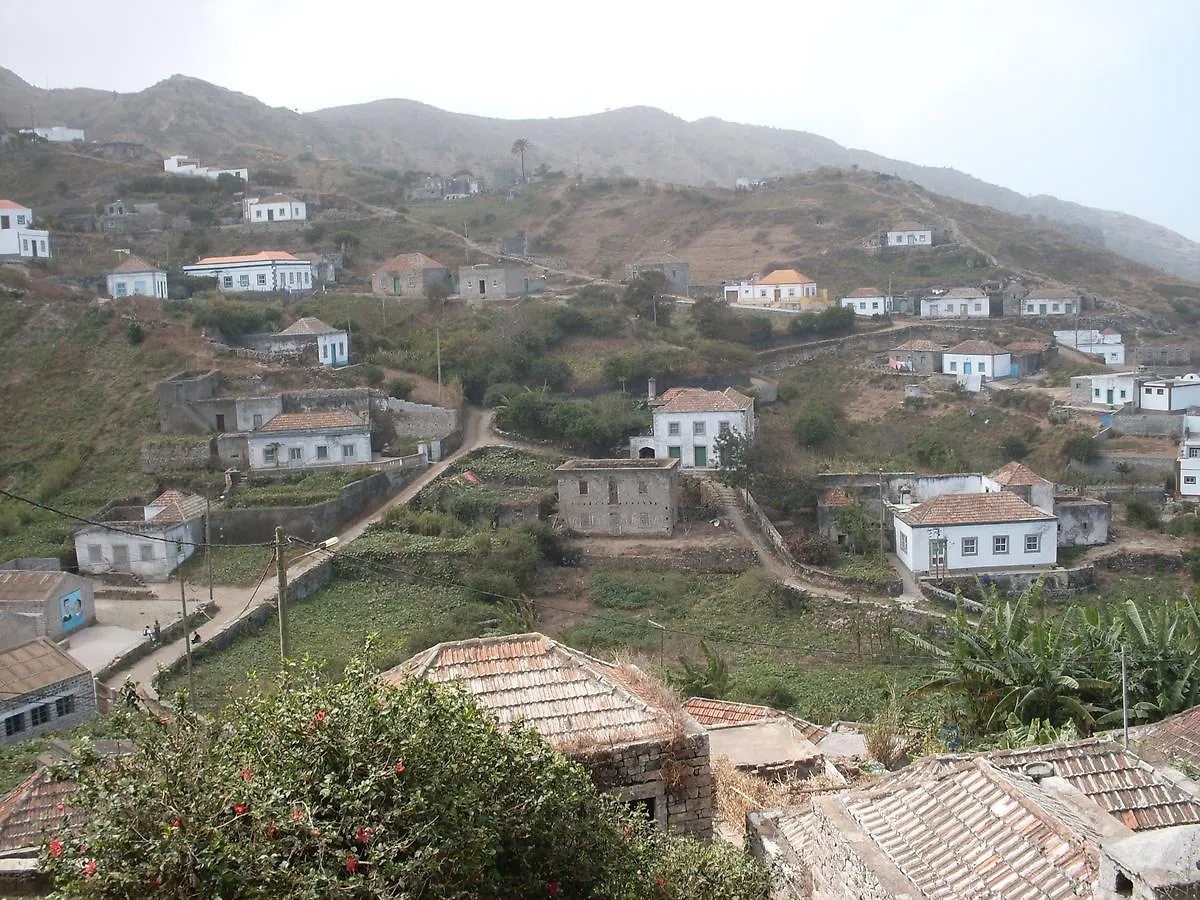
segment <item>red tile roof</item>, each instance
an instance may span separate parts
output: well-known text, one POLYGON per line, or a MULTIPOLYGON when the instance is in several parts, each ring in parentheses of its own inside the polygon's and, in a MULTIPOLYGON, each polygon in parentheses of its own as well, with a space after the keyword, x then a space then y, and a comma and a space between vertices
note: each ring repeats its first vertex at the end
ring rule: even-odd
POLYGON ((1182 764, 1194 771, 1200 770, 1200 705, 1154 724, 1136 729, 1137 749, 1154 753, 1175 763, 1182 764))
POLYGON ((1007 345, 1008 350, 1014 352, 1030 351, 1043 352, 1048 349, 1048 345, 1042 342, 1030 341, 1016 341, 1007 345))
POLYGON ((884 293, 877 288, 871 287, 857 289, 846 296, 848 298, 872 298, 885 296, 884 293))
POLYGON ((698 388, 681 388, 668 390, 663 396, 665 402, 657 411, 669 413, 726 412, 739 411, 749 409, 753 406, 753 399, 731 387, 719 392, 698 388))
POLYGON ((1052 521, 1054 517, 1032 506, 1009 491, 974 494, 947 494, 928 500, 906 511, 897 512, 896 516, 908 525, 921 527, 1000 523, 1043 520, 1052 521))
POLYGON ((153 519, 154 524, 182 523, 196 518, 205 514, 207 507, 205 499, 198 495, 185 493, 175 490, 166 490, 147 505, 153 507, 165 507, 153 519))
POLYGON ((920 339, 915 339, 906 342, 893 350, 892 352, 908 351, 911 352, 944 352, 946 347, 933 341, 920 339))
POLYGON ((446 268, 444 265, 420 252, 397 255, 382 265, 379 271, 384 272, 397 272, 435 268, 446 268))
POLYGON ((779 269, 755 280, 754 284, 771 285, 800 284, 814 283, 812 279, 795 269, 779 269))
POLYGON ((199 259, 194 265, 200 266, 205 265, 230 264, 245 264, 276 261, 287 262, 304 262, 288 252, 275 250, 265 250, 255 254, 247 255, 219 257, 208 257, 199 259))
POLYGON ((16 209, 27 210, 31 208, 24 205, 8 199, 0 199, 0 209, 16 209))
POLYGON ((113 273, 130 273, 153 272, 164 271, 157 267, 146 262, 140 258, 134 255, 129 255, 125 260, 112 270, 113 273))
POLYGON ((646 683, 656 684, 638 670, 601 661, 536 633, 442 643, 420 653, 382 676, 393 683, 414 675, 440 683, 456 683, 475 696, 480 706, 504 725, 520 721, 537 730, 554 746, 585 750, 599 746, 672 738, 689 718, 676 706, 662 706, 666 690, 648 691, 646 683))
POLYGON ((357 417, 347 411, 338 410, 332 411, 293 413, 282 413, 275 416, 262 427, 260 431, 267 432, 297 431, 329 428, 358 426, 365 427, 364 423, 357 417))
POLYGON ((962 342, 946 351, 951 354, 984 355, 992 356, 1009 354, 1007 350, 989 341, 975 339, 962 342))
POLYGON ((780 719, 785 719, 802 734, 804 738, 814 743, 821 740, 829 734, 829 730, 820 726, 771 707, 698 697, 691 697, 683 705, 683 709, 703 726, 716 726, 735 725, 780 719))
POLYGON ((82 824, 84 813, 71 805, 70 801, 75 791, 75 783, 71 781, 60 781, 53 779, 46 768, 42 767, 0 801, 0 853, 40 845, 65 822, 72 825, 82 824), (56 809, 60 805, 65 806, 63 810, 56 809))
POLYGON ((992 473, 988 477, 999 484, 1006 486, 1034 486, 1052 483, 1016 460, 1006 464, 992 473))

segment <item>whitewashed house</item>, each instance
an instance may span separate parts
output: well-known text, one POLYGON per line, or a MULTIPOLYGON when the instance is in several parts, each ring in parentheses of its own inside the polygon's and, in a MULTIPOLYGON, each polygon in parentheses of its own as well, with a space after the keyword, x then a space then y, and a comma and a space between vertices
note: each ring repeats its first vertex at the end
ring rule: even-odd
POLYGON ((975 288, 953 288, 941 295, 923 297, 920 302, 920 318, 987 318, 991 316, 990 299, 987 294, 975 288))
POLYGON ((1173 413, 1185 411, 1193 407, 1200 407, 1200 374, 1190 373, 1180 377, 1143 381, 1140 386, 1140 408, 1144 410, 1173 413))
POLYGON ((1043 568, 1055 565, 1057 560, 1057 521, 1054 515, 1040 510, 1008 491, 971 494, 946 494, 908 508, 897 508, 894 517, 894 536, 897 557, 912 573, 942 575, 1011 568, 1043 568))
POLYGON ((763 276, 732 284, 725 284, 724 295, 727 301, 734 304, 806 311, 817 311, 829 305, 828 296, 819 290, 815 281, 795 269, 780 269, 763 276))
POLYGON ((1053 332, 1055 340, 1058 344, 1073 348, 1084 354, 1101 356, 1107 365, 1123 365, 1125 361, 1125 348, 1121 334, 1110 327, 1101 330, 1083 329, 1057 330, 1053 332))
POLYGON ((335 367, 347 365, 349 361, 349 335, 347 331, 335 328, 314 317, 303 317, 278 334, 299 341, 316 340, 318 358, 321 364, 335 367))
POLYGON ((62 125, 53 126, 38 126, 28 129, 20 129, 22 134, 33 134, 42 139, 49 142, 61 142, 68 143, 77 141, 85 142, 85 130, 72 128, 62 125))
MULTIPOLYGON (((1118 406, 1132 404, 1134 408, 1139 408, 1141 400, 1140 386, 1145 382, 1154 380, 1149 376, 1135 372, 1122 372, 1124 373, 1100 374, 1076 377, 1088 380, 1090 393, 1086 398, 1090 403, 1118 406)), ((1073 390, 1071 399, 1075 399, 1073 390)))
POLYGON ((371 462, 370 421, 343 410, 318 412, 280 413, 247 436, 247 454, 251 470, 365 465, 371 462))
POLYGON ((80 572, 86 574, 123 573, 136 575, 148 580, 165 580, 173 570, 190 557, 203 539, 203 523, 207 503, 202 497, 168 489, 144 507, 118 507, 104 523, 86 526, 75 533, 74 542, 80 572))
POLYGON ((164 171, 168 174, 207 178, 215 181, 220 175, 224 174, 239 178, 244 181, 249 181, 249 173, 247 168, 216 169, 200 165, 199 161, 182 155, 175 155, 164 159, 164 171))
POLYGON ((1184 419, 1184 428, 1179 455, 1176 462, 1176 479, 1177 493, 1183 498, 1200 498, 1200 415, 1187 415, 1184 419))
POLYGON ((1059 316, 1074 315, 1080 311, 1080 299, 1077 292, 1067 290, 1035 288, 1020 302, 1020 314, 1025 317, 1036 316, 1059 316))
POLYGON ((893 229, 887 231, 885 245, 892 248, 915 247, 929 247, 933 246, 932 231, 915 222, 898 223, 893 229))
POLYGON ((893 298, 877 288, 869 287, 858 289, 839 299, 840 307, 853 309, 857 316, 869 317, 877 315, 885 315, 893 312, 893 298))
POLYGON ((125 260, 107 275, 107 289, 109 297, 118 298, 132 296, 147 296, 167 299, 167 273, 133 255, 128 255, 125 260))
POLYGON ((307 220, 307 210, 305 202, 283 194, 274 194, 262 197, 244 198, 243 203, 243 218, 246 223, 257 224, 276 222, 302 222, 307 220))
POLYGON ((679 459, 681 468, 714 468, 720 465, 715 440, 723 431, 732 430, 752 440, 756 430, 753 399, 731 387, 719 392, 696 388, 679 388, 668 390, 654 401, 652 434, 631 438, 631 458, 640 459, 672 458, 679 459))
POLYGON ((32 209, 9 199, 0 199, 0 258, 51 258, 49 232, 33 229, 34 217, 32 209))
POLYGON ((1011 351, 985 340, 974 339, 965 341, 946 350, 942 358, 942 373, 958 376, 981 376, 981 381, 1011 378, 1011 351))
POLYGON ((313 287, 311 262, 298 258, 287 252, 269 250, 250 255, 204 258, 191 265, 183 266, 183 273, 194 276, 215 278, 217 288, 223 292, 263 292, 280 291, 293 293, 311 291, 313 287))

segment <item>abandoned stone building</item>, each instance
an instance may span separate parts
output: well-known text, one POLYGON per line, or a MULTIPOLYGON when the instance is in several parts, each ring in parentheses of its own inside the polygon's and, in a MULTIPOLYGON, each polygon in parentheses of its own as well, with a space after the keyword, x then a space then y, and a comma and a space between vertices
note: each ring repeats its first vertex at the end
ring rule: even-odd
POLYGON ((623 535, 634 534, 671 536, 676 523, 679 500, 679 460, 671 458, 657 459, 572 459, 557 468, 560 517, 569 529, 581 534, 604 535, 623 535))
POLYGON ((554 747, 585 766, 599 789, 619 796, 660 825, 710 840, 713 826, 713 803, 708 734, 680 707, 672 694, 634 665, 606 663, 537 633, 444 642, 420 653, 381 676, 394 684, 412 676, 460 686, 474 695, 480 706, 504 725, 520 721, 537 730, 554 747))

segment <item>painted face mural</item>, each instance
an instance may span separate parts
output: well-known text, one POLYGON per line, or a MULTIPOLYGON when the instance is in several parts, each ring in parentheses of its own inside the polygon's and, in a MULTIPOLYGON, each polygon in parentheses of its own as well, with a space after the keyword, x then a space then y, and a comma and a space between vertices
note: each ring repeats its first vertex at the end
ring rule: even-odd
POLYGON ((60 598, 60 612, 63 629, 68 632, 84 625, 84 615, 81 591, 76 590, 60 598))

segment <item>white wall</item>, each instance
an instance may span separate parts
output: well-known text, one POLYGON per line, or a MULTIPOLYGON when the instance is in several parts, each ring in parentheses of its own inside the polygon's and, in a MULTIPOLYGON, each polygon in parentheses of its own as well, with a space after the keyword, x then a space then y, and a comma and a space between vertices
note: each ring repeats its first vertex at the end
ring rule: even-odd
POLYGON ((175 568, 191 556, 202 532, 202 519, 196 519, 191 522, 165 527, 149 527, 133 523, 116 523, 123 532, 92 528, 78 532, 74 538, 80 573, 99 574, 107 572, 131 573, 150 580, 165 580, 175 568), (128 555, 128 561, 118 561, 118 548, 123 548, 128 555), (136 531, 141 537, 123 533, 136 531))
POLYGON ((892 297, 878 296, 876 297, 856 298, 846 297, 840 299, 840 305, 844 308, 850 308, 854 310, 856 315, 868 317, 875 315, 881 315, 892 312, 893 306, 892 297))
POLYGON ((1177 462, 1178 483, 1177 487, 1180 494, 1187 497, 1200 497, 1200 456, 1193 457, 1188 455, 1192 450, 1200 452, 1200 441, 1193 441, 1190 446, 1185 446, 1181 456, 1177 462))
POLYGON ((303 221, 307 219, 306 203, 298 200, 291 200, 272 202, 261 202, 256 198, 249 198, 244 201, 244 220, 248 223, 265 223, 269 221, 303 221))
MULTIPOLYGON (((1022 567, 1033 568, 1055 565, 1057 558, 1057 521, 1049 520, 972 525, 941 526, 940 535, 946 539, 946 569, 952 572, 1022 567), (996 552, 994 539, 999 536, 1007 537, 1007 553, 996 552), (974 554, 964 554, 964 540, 968 538, 975 538, 976 550, 974 554), (1026 536, 1037 536, 1038 550, 1025 551, 1026 536)), ((924 574, 930 571, 929 555, 931 538, 935 535, 935 528, 925 526, 913 527, 895 518, 895 537, 898 557, 915 574, 924 574), (907 542, 907 550, 902 549, 907 542)))
POLYGON ((241 178, 244 182, 249 180, 248 168, 222 169, 217 169, 201 166, 193 159, 185 163, 186 157, 177 154, 164 160, 164 171, 171 174, 207 178, 215 181, 221 174, 227 174, 241 178))
POLYGON ((956 375, 977 374, 982 375, 989 380, 1001 379, 1011 377, 1011 354, 957 354, 946 352, 943 356, 943 373, 956 375))
POLYGON ((986 297, 981 298, 959 299, 948 299, 944 297, 934 298, 925 298, 921 299, 920 314, 921 318, 988 318, 990 314, 990 298, 986 297))
POLYGON ((81 129, 75 129, 64 126, 52 126, 50 127, 33 127, 33 132, 45 140, 52 142, 69 142, 85 140, 85 132, 81 129))
POLYGON ((1021 316, 1059 315, 1070 315, 1076 313, 1079 300, 1049 299, 1040 299, 1030 296, 1021 301, 1021 316))
POLYGON ((109 273, 107 277, 108 296, 116 298, 127 296, 150 296, 162 298, 167 298, 167 276, 165 272, 155 272, 121 273, 109 273))
POLYGON ((318 348, 318 359, 323 364, 333 366, 341 366, 349 363, 349 339, 346 332, 335 332, 317 336, 318 348))
POLYGON ((183 271, 189 275, 215 277, 218 290, 229 292, 307 291, 313 289, 311 263, 307 261, 261 261, 250 263, 207 266, 193 265, 183 267, 183 271))
POLYGON ((908 488, 909 502, 915 504, 947 494, 967 494, 1001 490, 999 485, 977 473, 956 473, 952 474, 925 476, 900 476, 889 479, 887 483, 887 496, 895 501, 901 500, 903 489, 908 488))
POLYGON ((251 469, 310 468, 325 466, 357 466, 372 462, 369 428, 356 432, 336 430, 329 432, 305 431, 281 432, 255 432, 247 437, 248 456, 251 469), (267 458, 266 450, 278 444, 275 462, 267 458), (325 459, 319 454, 322 447, 325 451, 325 459), (292 455, 297 450, 299 454, 298 459, 292 455))
POLYGON ((891 247, 914 246, 932 246, 932 232, 928 230, 913 230, 909 231, 887 231, 887 246, 891 247))
POLYGON ((658 458, 670 457, 670 448, 679 447, 680 468, 696 468, 695 447, 705 447, 705 468, 716 468, 719 464, 715 441, 720 432, 720 422, 728 422, 730 428, 753 439, 754 433, 754 423, 752 410, 730 412, 667 413, 656 411, 653 417, 653 444, 658 458), (704 434, 695 434, 696 423, 703 423, 704 434), (678 425, 678 434, 671 434, 671 423, 678 425))
POLYGON ((1193 382, 1146 382, 1141 385, 1141 409, 1168 412, 1176 412, 1200 405, 1200 381, 1193 382))
POLYGON ((1126 403, 1132 403, 1136 409, 1140 401, 1140 393, 1134 374, 1123 373, 1111 375, 1091 375, 1091 399, 1093 403, 1120 405, 1126 403), (1108 393, 1111 389, 1112 400, 1108 400, 1108 393))

